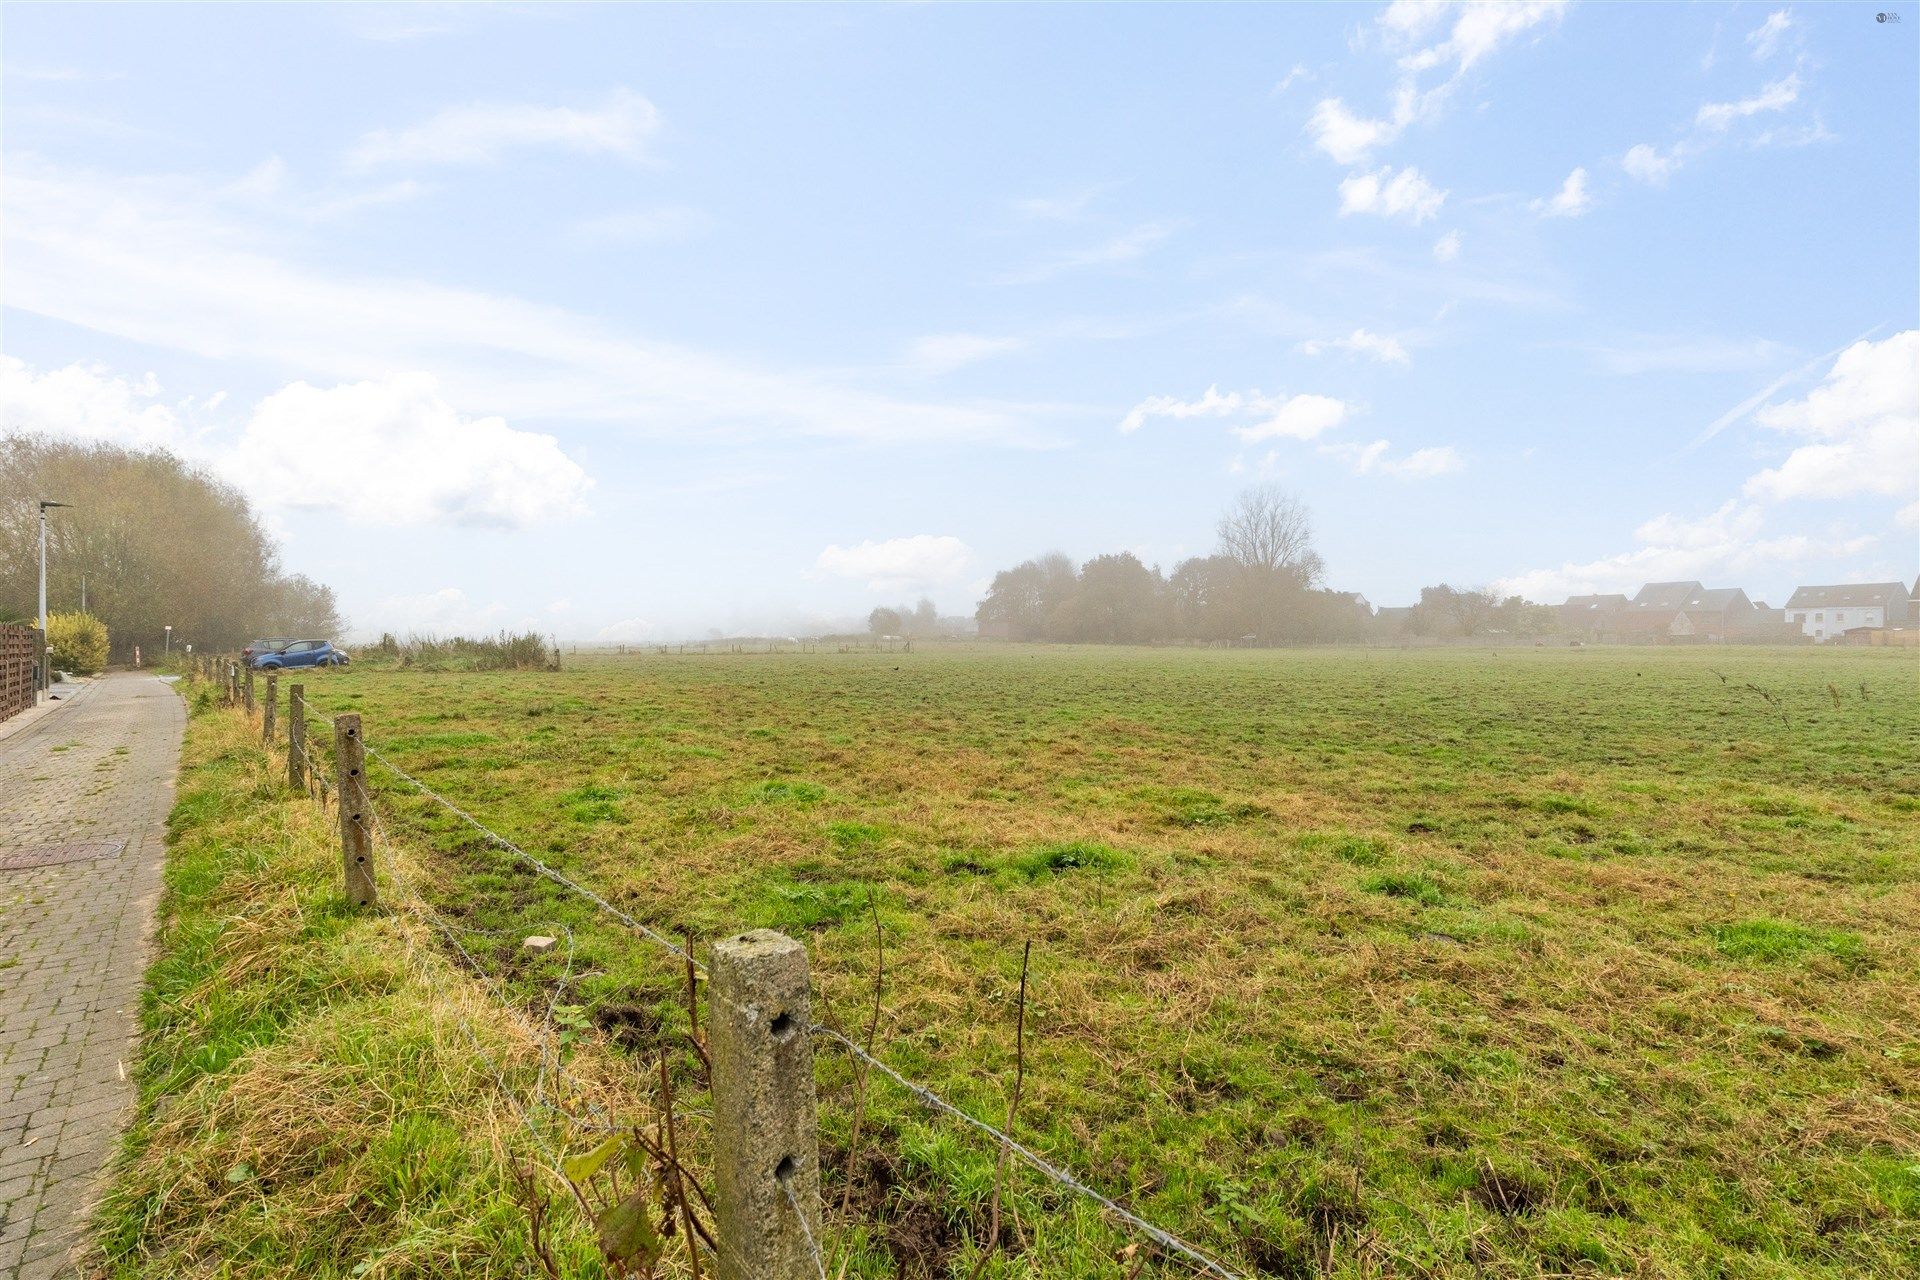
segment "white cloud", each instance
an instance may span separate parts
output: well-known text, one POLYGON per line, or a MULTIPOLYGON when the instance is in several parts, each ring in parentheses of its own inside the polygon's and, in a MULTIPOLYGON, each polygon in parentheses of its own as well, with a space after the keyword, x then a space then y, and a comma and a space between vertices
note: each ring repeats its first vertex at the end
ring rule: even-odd
POLYGON ((1565 0, 1464 0, 1396 0, 1378 17, 1375 27, 1389 47, 1402 52, 1397 62, 1401 73, 1393 92, 1391 113, 1381 118, 1354 112, 1339 96, 1320 99, 1305 126, 1314 146, 1340 164, 1350 166, 1367 163, 1375 151, 1396 141, 1409 126, 1435 117, 1469 72, 1507 43, 1557 17, 1566 8, 1565 0), (1432 71, 1447 72, 1446 78, 1429 88, 1421 88, 1421 77, 1432 71), (1451 19, 1444 40, 1420 47, 1451 19))
POLYGON ((1185 400, 1165 395, 1150 397, 1133 407, 1118 426, 1121 433, 1134 433, 1154 417, 1181 420, 1200 418, 1241 419, 1231 431, 1247 442, 1279 437, 1307 440, 1343 422, 1352 407, 1336 398, 1312 394, 1268 395, 1258 390, 1223 393, 1211 385, 1198 400, 1185 400))
POLYGON ((499 417, 464 419, 441 397, 437 381, 429 374, 411 373, 323 390, 299 381, 265 398, 254 410, 227 467, 251 496, 270 507, 336 511, 353 522, 380 525, 437 524, 514 528, 568 518, 582 513, 590 479, 551 436, 512 429, 499 417))
POLYGON ((1552 19, 1557 19, 1567 7, 1565 0, 1471 0, 1459 4, 1420 3, 1403 4, 1398 0, 1381 17, 1381 26, 1411 40, 1422 39, 1449 12, 1455 18, 1446 40, 1400 58, 1401 68, 1416 73, 1453 64, 1456 78, 1497 51, 1501 46, 1552 19))
POLYGON ((576 220, 567 229, 567 238, 577 244, 596 246, 654 244, 687 239, 706 230, 711 220, 700 210, 686 206, 668 205, 653 208, 613 212, 576 220))
POLYGON ((1125 264, 1139 260, 1175 231, 1175 224, 1165 222, 1150 222, 1120 232, 1097 244, 1064 251, 1043 259, 1026 268, 1001 276, 999 282, 1005 284, 1039 283, 1076 270, 1125 264))
POLYGON ((1390 455, 1390 441, 1379 439, 1367 444, 1342 444, 1321 446, 1320 453, 1346 461, 1357 474, 1382 474, 1405 480, 1428 479, 1464 470, 1465 461, 1453 446, 1441 446, 1424 448, 1397 458, 1390 455))
MULTIPOLYGON (((1690 519, 1662 513, 1635 529, 1636 549, 1593 561, 1532 571, 1504 581, 1501 588, 1544 600, 1563 594, 1635 589, 1641 581, 1735 577, 1761 569, 1782 575, 1804 564, 1855 556, 1879 543, 1880 535, 1858 533, 1844 523, 1827 531, 1766 534, 1769 512, 1764 502, 1876 496, 1908 500, 1894 515, 1893 524, 1911 526, 1920 510, 1920 330, 1908 330, 1879 342, 1860 340, 1828 357, 1834 361, 1824 381, 1805 396, 1763 408, 1754 416, 1762 427, 1808 442, 1796 446, 1781 465, 1760 472, 1745 482, 1745 499, 1730 499, 1709 515, 1690 519)), ((1735 420, 1802 371, 1781 378, 1716 424, 1735 420)))
MULTIPOLYGON (((1689 131, 1665 149, 1649 144, 1636 144, 1621 157, 1622 169, 1630 176, 1648 185, 1663 186, 1676 170, 1726 141, 1736 124, 1762 114, 1782 112, 1798 101, 1803 85, 1797 73, 1792 73, 1766 85, 1752 97, 1731 102, 1708 102, 1698 108, 1689 131)), ((1746 138, 1746 144, 1753 147, 1806 145, 1828 140, 1832 137, 1818 120, 1810 124, 1772 129, 1746 138)))
POLYGON ((303 266, 277 256, 252 219, 237 218, 203 185, 182 178, 117 180, 48 166, 34 157, 9 156, 0 229, 6 238, 7 302, 13 307, 126 339, 217 360, 251 360, 318 378, 356 381, 407 368, 433 370, 453 404, 509 417, 610 422, 635 435, 821 436, 896 443, 951 439, 1033 444, 1046 408, 988 402, 911 400, 868 390, 841 374, 768 370, 704 350, 629 335, 558 307, 420 280, 303 266))
POLYGON ((1411 41, 1423 39, 1436 28, 1452 6, 1452 0, 1394 0, 1377 18, 1378 25, 1402 40, 1411 41))
POLYGON ((1448 192, 1436 188, 1412 165, 1396 172, 1390 165, 1375 172, 1353 174, 1340 183, 1341 214, 1363 213, 1392 218, 1399 217, 1417 225, 1436 215, 1448 192))
POLYGON ((1627 151, 1621 161, 1623 169, 1632 177, 1650 185, 1663 185, 1679 165, 1680 161, 1677 151, 1664 152, 1648 144, 1637 144, 1627 151))
POLYGON ((1559 191, 1551 198, 1534 200, 1530 207, 1536 213, 1546 217, 1580 217, 1592 207, 1593 199, 1588 189, 1588 176, 1585 167, 1575 167, 1569 174, 1559 191))
POLYGON ((1316 106, 1306 128, 1313 136, 1313 144, 1342 166, 1364 163, 1374 150, 1393 141, 1411 120, 1413 101, 1409 94, 1397 101, 1395 118, 1379 119, 1358 116, 1338 98, 1323 99, 1316 106))
POLYGON ((1221 393, 1216 386, 1210 386, 1198 400, 1184 401, 1176 397, 1163 395, 1150 397, 1135 405, 1118 425, 1121 433, 1132 434, 1153 418, 1189 419, 1199 417, 1222 417, 1240 413, 1250 398, 1265 399, 1258 391, 1244 394, 1239 392, 1221 393))
POLYGON ((660 124, 657 109, 645 98, 627 89, 616 89, 596 108, 581 108, 527 104, 477 103, 447 108, 420 125, 398 130, 376 130, 365 135, 349 154, 349 164, 361 167, 395 164, 452 164, 493 162, 510 150, 538 147, 639 159, 660 124))
POLYGON ((1796 102, 1802 85, 1796 72, 1765 86, 1759 93, 1749 98, 1733 102, 1703 104, 1696 113, 1695 125, 1713 131, 1723 131, 1736 122, 1762 112, 1780 111, 1796 102))
POLYGON ((1409 364, 1409 356, 1402 343, 1394 337, 1375 334, 1363 328, 1358 328, 1345 338, 1306 341, 1300 344, 1298 350, 1308 356, 1317 356, 1328 350, 1343 350, 1356 355, 1367 355, 1383 363, 1409 364))
POLYGON ((1448 232, 1437 241, 1433 248, 1434 257, 1441 262, 1451 262, 1459 257, 1462 242, 1459 231, 1453 230, 1448 232))
POLYGON ((868 590, 881 593, 930 589, 957 582, 965 577, 973 558, 972 550, 958 537, 922 534, 879 541, 864 541, 852 546, 831 545, 821 551, 814 564, 813 575, 864 580, 868 590))
MULTIPOLYGON (((41 374, 17 358, 0 355, 0 431, 49 435, 68 439, 101 440, 139 448, 165 448, 183 453, 193 444, 193 434, 182 420, 182 411, 191 408, 190 402, 177 407, 160 402, 160 388, 152 372, 136 382, 114 374, 102 365, 77 363, 41 374)), ((208 408, 217 407, 218 399, 208 402, 208 408)))
POLYGON ((1572 595, 1611 592, 1631 594, 1647 581, 1701 580, 1713 585, 1762 570, 1779 576, 1816 559, 1857 555, 1877 543, 1878 538, 1848 533, 1763 535, 1767 518, 1761 507, 1730 500, 1709 515, 1690 519, 1665 513, 1642 523, 1635 531, 1636 549, 1583 563, 1567 562, 1555 568, 1533 570, 1498 581, 1497 590, 1552 604, 1572 595))
POLYGON ((1244 441, 1251 442, 1274 438, 1309 440, 1341 424, 1350 413, 1350 406, 1344 401, 1331 397, 1313 394, 1299 394, 1271 407, 1261 420, 1250 425, 1234 428, 1234 434, 1244 441))
POLYGON ((927 335, 914 342, 905 356, 906 363, 920 371, 932 374, 946 373, 977 362, 1020 349, 1025 344, 1020 338, 962 333, 927 335))
POLYGON ((1751 46, 1754 59, 1763 61, 1772 57, 1779 45, 1781 39, 1793 23, 1788 11, 1780 10, 1771 13, 1761 25, 1748 34, 1746 41, 1751 46))
POLYGON ((1866 494, 1909 497, 1920 487, 1920 330, 1908 330, 1879 342, 1859 341, 1840 354, 1823 383, 1803 398, 1761 408, 1754 416, 1759 425, 1809 442, 1796 447, 1783 462, 1748 479, 1744 490, 1749 496, 1773 499, 1835 498, 1866 494))
POLYGON ((1283 93, 1299 80, 1312 78, 1312 73, 1304 64, 1296 63, 1281 80, 1276 83, 1272 92, 1276 96, 1283 93))

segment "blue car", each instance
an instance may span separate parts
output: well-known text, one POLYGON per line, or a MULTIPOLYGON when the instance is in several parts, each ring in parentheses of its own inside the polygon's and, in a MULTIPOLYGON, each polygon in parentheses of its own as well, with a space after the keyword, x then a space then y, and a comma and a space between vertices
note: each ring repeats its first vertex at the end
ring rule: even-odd
POLYGON ((349 655, 325 640, 300 640, 287 643, 282 647, 265 651, 252 659, 252 666, 258 670, 274 670, 315 666, 343 666, 350 661, 349 655))

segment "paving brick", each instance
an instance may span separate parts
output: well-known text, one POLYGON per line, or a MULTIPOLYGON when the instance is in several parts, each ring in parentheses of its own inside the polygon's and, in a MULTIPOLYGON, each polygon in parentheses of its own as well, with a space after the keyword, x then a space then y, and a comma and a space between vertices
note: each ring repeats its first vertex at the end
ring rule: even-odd
POLYGON ((85 839, 125 841, 118 856, 0 872, 0 953, 15 961, 0 976, 0 1267, 0 1280, 32 1280, 73 1274, 71 1260, 134 1092, 121 1067, 135 1061, 136 1016, 164 850, 164 820, 172 800, 184 714, 182 701, 163 681, 126 673, 93 682, 67 702, 0 740, 0 852, 85 839))

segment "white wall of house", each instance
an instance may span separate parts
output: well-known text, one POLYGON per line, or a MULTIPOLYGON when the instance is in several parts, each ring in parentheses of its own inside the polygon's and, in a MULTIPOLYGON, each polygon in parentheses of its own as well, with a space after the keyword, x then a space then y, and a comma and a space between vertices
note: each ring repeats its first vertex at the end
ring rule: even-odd
POLYGON ((1840 637, 1849 629, 1860 627, 1879 627, 1885 625, 1885 606, 1847 606, 1816 608, 1797 608, 1788 611, 1788 620, 1799 625, 1804 634, 1818 641, 1825 641, 1840 637))

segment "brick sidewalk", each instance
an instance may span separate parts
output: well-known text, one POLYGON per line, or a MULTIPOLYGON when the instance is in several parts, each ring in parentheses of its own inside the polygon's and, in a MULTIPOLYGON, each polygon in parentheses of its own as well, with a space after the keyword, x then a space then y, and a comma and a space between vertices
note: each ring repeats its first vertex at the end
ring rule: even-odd
POLYGON ((117 673, 96 682, 66 704, 0 740, 0 1279, 27 1280, 70 1274, 69 1255, 84 1239, 84 1218, 99 1188, 99 1174, 131 1109, 139 1000, 184 720, 184 704, 167 684, 150 676, 117 673))

